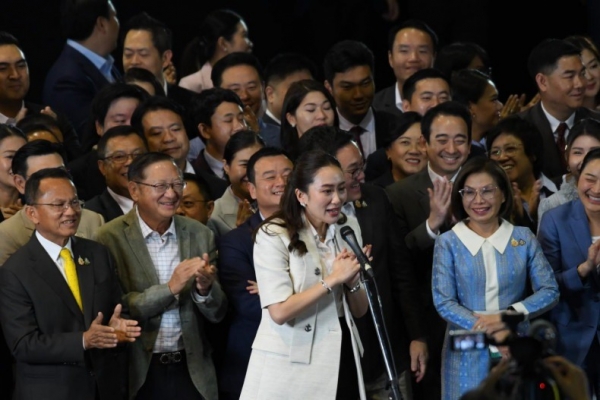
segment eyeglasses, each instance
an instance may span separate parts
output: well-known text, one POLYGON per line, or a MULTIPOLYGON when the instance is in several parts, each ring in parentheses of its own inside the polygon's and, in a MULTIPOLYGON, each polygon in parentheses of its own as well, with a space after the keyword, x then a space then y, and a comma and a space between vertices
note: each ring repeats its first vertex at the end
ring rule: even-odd
POLYGON ((482 199, 487 200, 493 200, 496 192, 498 188, 497 186, 487 186, 479 189, 475 189, 466 187, 458 191, 462 197, 465 201, 469 202, 473 201, 476 197, 478 193, 482 199))
POLYGON ((521 144, 514 144, 512 145, 508 145, 503 148, 497 148, 493 149, 489 152, 491 157, 500 158, 503 153, 508 157, 511 157, 517 154, 518 150, 524 146, 521 144))
POLYGON ((122 164, 126 163, 129 159, 134 160, 138 157, 144 154, 145 153, 140 152, 137 152, 133 153, 128 153, 130 154, 123 153, 119 153, 103 158, 103 160, 107 160, 111 161, 116 164, 122 164))
POLYGON ((362 162, 359 166, 351 170, 345 171, 345 173, 347 173, 351 175, 353 179, 358 179, 359 175, 360 177, 361 172, 364 172, 366 165, 363 163, 362 162))
POLYGON ((197 203, 207 203, 210 201, 208 200, 187 200, 181 202, 181 206, 185 209, 192 209, 195 205, 197 203))
POLYGON ((161 183, 155 184, 150 184, 142 182, 136 181, 132 181, 138 184, 150 187, 152 187, 155 192, 159 194, 163 194, 170 188, 177 192, 182 192, 186 186, 186 182, 161 183))
POLYGON ((75 211, 80 211, 84 203, 84 202, 78 199, 74 199, 72 200, 59 203, 33 203, 29 205, 33 206, 37 206, 42 205, 51 207, 52 210, 58 213, 66 211, 68 208, 72 208, 74 212, 75 211))

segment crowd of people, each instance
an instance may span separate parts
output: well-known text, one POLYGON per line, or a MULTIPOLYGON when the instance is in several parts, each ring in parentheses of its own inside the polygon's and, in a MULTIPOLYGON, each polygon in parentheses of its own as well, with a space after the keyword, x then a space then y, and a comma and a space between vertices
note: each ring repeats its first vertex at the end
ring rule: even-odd
POLYGON ((62 52, 47 73, 41 105, 28 101, 29 74, 26 56, 14 35, 0 31, 0 383, 0 398, 29 399, 372 399, 388 399, 391 371, 404 399, 422 400, 471 398, 491 384, 486 378, 496 357, 511 361, 507 339, 525 333, 534 318, 548 319, 557 329, 556 355, 546 367, 576 400, 600 396, 600 74, 600 56, 594 42, 583 36, 544 40, 532 49, 526 64, 539 92, 531 99, 512 93, 503 104, 491 74, 490 55, 476 43, 458 42, 438 49, 438 36, 426 23, 412 18, 389 31, 388 58, 397 82, 377 92, 373 76, 375 56, 365 44, 348 39, 329 48, 320 69, 305 55, 282 52, 263 66, 252 53, 251 31, 241 16, 228 9, 209 13, 186 49, 180 70, 174 64, 170 29, 147 12, 132 17, 122 28, 111 0, 64 0, 61 23, 67 41, 62 52), (351 227, 371 264, 394 367, 387 369, 369 307, 359 260, 340 232, 351 227), (452 330, 482 331, 498 345, 471 351, 452 350, 452 330), (521 312, 525 319, 513 333, 502 321, 504 313, 521 312), (116 69, 112 55, 121 36, 123 71, 116 69), (566 373, 579 379, 574 391, 566 373))

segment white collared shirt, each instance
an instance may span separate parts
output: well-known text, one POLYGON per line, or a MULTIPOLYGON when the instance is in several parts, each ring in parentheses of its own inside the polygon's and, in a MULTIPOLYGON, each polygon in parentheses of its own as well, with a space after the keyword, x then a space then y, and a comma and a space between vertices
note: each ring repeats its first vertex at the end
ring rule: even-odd
MULTIPOLYGON (((375 123, 374 114, 372 108, 370 108, 364 118, 358 125, 366 131, 360 136, 362 148, 364 152, 363 156, 365 159, 371 154, 377 150, 376 140, 375 123)), ((355 125, 342 116, 338 108, 337 112, 339 117, 340 123, 339 127, 343 130, 350 131, 355 125)))
POLYGON ((73 259, 74 259, 72 248, 71 239, 70 237, 66 245, 62 247, 51 241, 45 238, 37 231, 35 231, 36 236, 38 240, 44 249, 57 266, 60 272, 67 282, 67 279, 65 269, 62 258, 60 257, 60 253, 63 248, 67 248, 70 252, 73 259))
MULTIPOLYGON (((15 118, 11 118, 1 113, 0 114, 0 123, 5 124, 12 126, 15 126, 17 122, 15 118)), ((22 102, 21 109, 20 108, 19 113, 24 107, 24 102, 22 102)))
POLYGON ((275 117, 273 113, 267 108, 265 113, 271 118, 275 121, 280 125, 281 125, 281 122, 279 118, 275 117))
POLYGON ((356 211, 354 206, 354 202, 350 201, 347 201, 342 207, 342 211, 345 215, 349 216, 356 217, 356 211))
POLYGON ((224 179, 224 163, 220 160, 218 160, 211 155, 205 150, 203 153, 205 159, 208 165, 213 172, 216 176, 222 179, 224 179))
POLYGON ((561 122, 565 122, 568 128, 565 132, 565 141, 566 141, 572 127, 573 127, 575 118, 575 112, 572 113, 566 121, 561 121, 557 119, 550 114, 548 112, 544 107, 543 102, 541 102, 541 107, 546 117, 549 122, 551 130, 553 134, 555 142, 557 141, 558 137, 556 131, 561 122))
POLYGON ((122 196, 116 193, 108 187, 107 186, 107 190, 110 196, 116 201, 120 208, 123 212, 123 214, 127 214, 133 207, 134 203, 132 199, 122 196))
POLYGON ((192 165, 191 164, 187 159, 186 162, 186 166, 184 171, 182 172, 187 173, 195 174, 195 170, 194 170, 192 165))
POLYGON ((112 74, 112 68, 114 64, 114 59, 110 54, 108 57, 104 57, 92 51, 74 40, 68 39, 67 42, 68 45, 80 53, 90 61, 110 83, 115 83, 115 78, 112 74))
POLYGON ((398 109, 403 112, 404 112, 402 102, 403 100, 401 96, 398 83, 397 83, 393 86, 395 86, 395 104, 398 109))

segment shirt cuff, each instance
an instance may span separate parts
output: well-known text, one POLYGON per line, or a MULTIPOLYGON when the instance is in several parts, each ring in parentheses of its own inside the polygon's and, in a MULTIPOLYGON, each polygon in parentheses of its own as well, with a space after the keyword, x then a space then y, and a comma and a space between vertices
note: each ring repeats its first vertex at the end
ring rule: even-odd
POLYGON ((195 287, 191 291, 191 295, 194 302, 200 304, 204 304, 208 302, 212 299, 212 286, 213 288, 212 284, 209 292, 206 296, 202 296, 195 287))
POLYGON ((529 313, 527 309, 523 304, 522 302, 517 302, 519 303, 512 304, 511 307, 516 311, 523 314, 524 316, 524 320, 528 320, 529 319, 528 316, 529 313))
POLYGON ((82 334, 82 346, 85 352, 87 350, 85 346, 85 343, 84 334, 82 334))
POLYGON ((436 240, 439 235, 438 233, 434 233, 429 226, 427 219, 425 222, 427 232, 430 238, 436 240))

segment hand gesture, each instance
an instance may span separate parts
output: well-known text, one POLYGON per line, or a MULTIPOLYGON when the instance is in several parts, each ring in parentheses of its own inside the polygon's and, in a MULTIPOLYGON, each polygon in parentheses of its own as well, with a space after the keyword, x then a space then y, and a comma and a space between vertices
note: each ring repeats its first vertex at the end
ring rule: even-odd
POLYGON ((573 400, 587 400, 589 399, 587 378, 585 372, 580 368, 569 362, 561 356, 552 356, 544 359, 543 362, 546 367, 550 370, 559 387, 566 397, 573 400))
POLYGON ((588 250, 588 255, 587 260, 583 263, 579 265, 577 269, 580 276, 584 278, 594 269, 596 265, 600 264, 600 241, 596 241, 595 243, 591 244, 588 250))
POLYGON ((438 232, 440 227, 446 220, 448 216, 450 208, 452 185, 446 178, 438 179, 433 182, 433 189, 427 188, 430 201, 430 213, 427 222, 430 228, 434 232, 438 232))
POLYGON ((24 107, 22 107, 19 111, 15 117, 15 120, 17 123, 23 119, 27 115, 28 109, 27 109, 24 107))
POLYGON ((360 265, 356 257, 350 254, 347 249, 343 249, 334 259, 332 268, 333 270, 330 276, 334 281, 334 285, 345 283, 350 287, 352 282, 356 277, 360 270, 360 265))
POLYGON ((236 226, 239 226, 243 224, 249 218, 254 214, 254 212, 251 205, 249 201, 245 199, 238 204, 238 210, 236 220, 236 226))
POLYGON ((524 103, 525 99, 525 94, 519 95, 514 94, 509 96, 500 113, 500 119, 503 119, 520 111, 522 103, 524 103))
POLYGON ((247 280, 247 283, 250 285, 245 288, 247 289, 250 294, 254 294, 258 295, 259 293, 257 282, 251 280, 247 280))
POLYGON ((20 199, 19 199, 14 203, 6 207, 4 207, 0 208, 0 210, 5 220, 11 217, 15 214, 20 210, 22 209, 23 205, 20 199))
POLYGON ((260 129, 259 124, 258 118, 254 113, 250 107, 249 105, 245 105, 243 111, 244 119, 250 130, 254 131, 254 132, 258 133, 260 129))
POLYGON ((87 350, 94 348, 113 348, 117 346, 118 342, 117 334, 115 333, 115 329, 111 327, 102 325, 103 315, 100 311, 96 317, 92 322, 90 327, 83 335, 84 348, 87 350))
POLYGON ((171 62, 163 69, 163 73, 164 77, 168 84, 174 85, 177 84, 177 74, 176 69, 173 63, 171 62))
POLYGON ((525 111, 530 108, 534 106, 540 101, 541 97, 539 91, 530 101, 530 102, 521 106, 521 111, 525 111))
POLYGON ((178 295, 184 288, 189 280, 193 277, 199 276, 199 271, 204 261, 198 257, 196 257, 191 259, 187 259, 181 262, 174 270, 170 280, 169 279, 168 286, 170 290, 174 295, 178 295))
POLYGON ((410 345, 409 350, 411 361, 411 370, 417 382, 421 381, 425 375, 426 371, 426 367, 428 359, 428 348, 426 342, 418 339, 411 341, 410 345))
POLYGON ((212 265, 210 265, 210 261, 207 253, 203 253, 202 259, 196 258, 200 261, 200 265, 196 277, 196 288, 201 295, 204 296, 208 295, 211 288, 212 284, 216 278, 217 273, 217 269, 212 265))
POLYGON ((485 315, 474 313, 473 315, 478 318, 478 319, 473 326, 471 330, 486 331, 491 328, 497 326, 497 323, 501 322, 501 314, 493 314, 485 315))
POLYGON ((137 326, 139 321, 121 318, 122 305, 118 304, 115 308, 112 316, 109 322, 108 326, 114 329, 119 343, 126 342, 134 342, 141 334, 141 327, 137 326))
POLYGON ((52 110, 50 106, 47 106, 39 112, 42 114, 44 114, 49 116, 56 120, 57 120, 57 116, 55 112, 52 110))
POLYGON ((543 186, 542 179, 537 179, 533 187, 531 195, 528 201, 529 211, 530 216, 535 220, 537 220, 537 213, 540 200, 540 193, 543 186))

